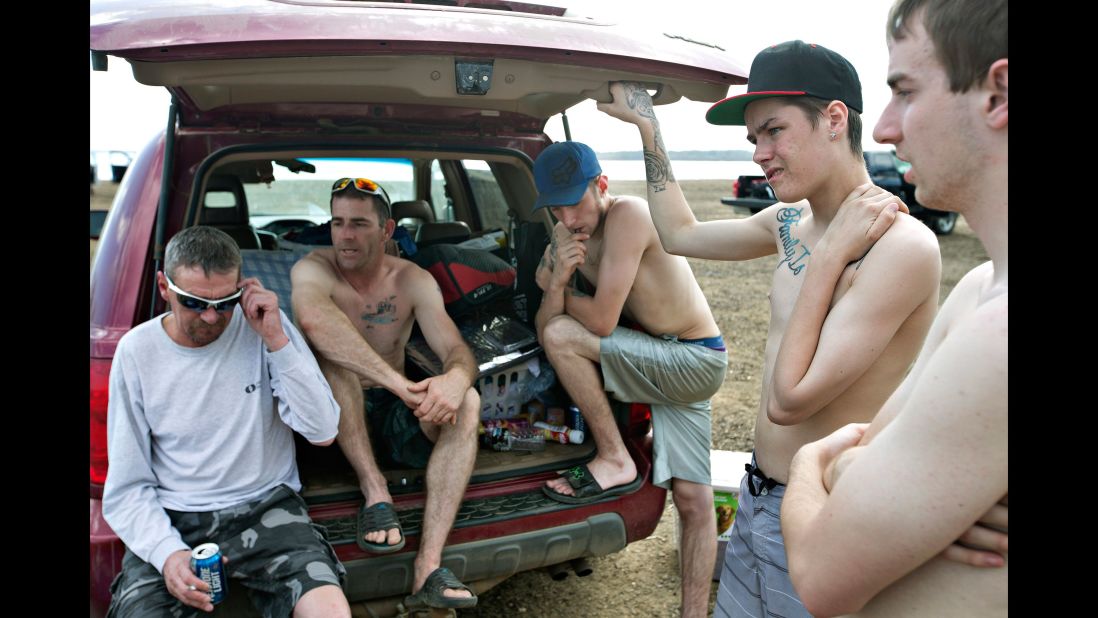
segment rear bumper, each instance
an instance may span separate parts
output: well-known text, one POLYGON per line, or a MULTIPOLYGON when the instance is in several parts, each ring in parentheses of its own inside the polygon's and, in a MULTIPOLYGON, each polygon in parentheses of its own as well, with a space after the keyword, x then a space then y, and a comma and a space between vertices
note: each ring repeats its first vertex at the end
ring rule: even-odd
MULTIPOLYGON (((499 578, 585 556, 600 556, 619 551, 629 543, 646 538, 654 532, 666 503, 666 490, 645 482, 637 492, 591 504, 573 506, 553 502, 551 507, 540 506, 510 517, 494 517, 482 523, 457 521, 448 537, 442 560, 464 583, 499 578)), ((338 557, 349 573, 344 592, 352 602, 403 595, 411 591, 414 561, 419 542, 418 530, 407 530, 407 546, 399 553, 380 556, 366 554, 359 549, 345 529, 357 510, 357 502, 311 506, 310 515, 315 522, 325 526, 338 557)), ((92 618, 104 617, 110 600, 110 584, 120 569, 125 547, 102 517, 101 500, 94 497, 91 501, 90 570, 90 601, 92 618)), ((489 483, 468 487, 465 501, 514 499, 539 488, 554 473, 543 473, 511 483, 489 483)), ((648 479, 651 472, 651 436, 625 439, 641 473, 648 479)), ((422 494, 409 499, 396 499, 398 511, 422 508, 422 494)))
POLYGON ((103 518, 101 499, 93 498, 90 502, 90 564, 89 577, 91 618, 105 616, 110 600, 110 585, 120 568, 125 548, 114 532, 103 518))
MULTIPOLYGON (((585 556, 601 556, 623 549, 627 543, 626 524, 621 513, 600 513, 575 523, 518 534, 447 546, 442 554, 442 566, 450 568, 460 580, 467 583, 492 578, 503 577, 585 556)), ((405 552, 390 556, 381 556, 343 562, 348 574, 345 592, 349 600, 356 601, 406 594, 412 589, 415 553, 405 552)))

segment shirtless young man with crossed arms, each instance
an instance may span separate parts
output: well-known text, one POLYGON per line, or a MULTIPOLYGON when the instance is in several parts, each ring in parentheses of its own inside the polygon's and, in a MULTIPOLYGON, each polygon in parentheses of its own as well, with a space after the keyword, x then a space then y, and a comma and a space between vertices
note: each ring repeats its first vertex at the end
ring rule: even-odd
MULTIPOLYGON (((781 512, 793 581, 809 609, 820 615, 985 617, 1007 615, 1006 535, 1007 515, 1008 133, 1007 6, 1005 0, 901 0, 891 9, 886 31, 890 58, 887 81, 894 94, 873 132, 877 142, 895 145, 898 156, 912 164, 910 175, 920 204, 962 213, 992 259, 964 276, 942 306, 912 370, 869 425, 850 425, 801 449, 793 459, 787 496, 781 512), (993 548, 1002 555, 983 553, 971 564, 994 568, 975 568, 943 559, 961 533, 962 543, 993 548)), ((821 272, 814 302, 826 303, 835 278, 821 272)))

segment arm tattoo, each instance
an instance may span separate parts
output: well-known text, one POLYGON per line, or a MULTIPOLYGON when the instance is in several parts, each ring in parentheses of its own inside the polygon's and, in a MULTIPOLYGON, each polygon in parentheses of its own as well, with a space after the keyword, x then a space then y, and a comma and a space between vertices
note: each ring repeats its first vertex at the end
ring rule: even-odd
POLYGON ((654 114, 652 101, 650 96, 646 90, 638 84, 632 83, 624 84, 627 97, 626 102, 630 108, 638 112, 639 114, 656 122, 656 118, 654 114))
POLYGON ((651 120, 654 131, 655 150, 644 150, 647 183, 654 192, 665 191, 667 182, 675 182, 666 148, 663 143, 659 122, 654 113, 651 97, 646 90, 635 84, 627 84, 626 88, 627 94, 627 104, 642 116, 651 120))
POLYGON ((550 262, 549 267, 551 271, 555 271, 556 262, 557 246, 557 239, 555 231, 551 235, 550 262))
POLYGON ((669 160, 666 155, 661 153, 645 150, 644 153, 647 183, 650 188, 655 192, 665 191, 667 182, 675 182, 669 160))

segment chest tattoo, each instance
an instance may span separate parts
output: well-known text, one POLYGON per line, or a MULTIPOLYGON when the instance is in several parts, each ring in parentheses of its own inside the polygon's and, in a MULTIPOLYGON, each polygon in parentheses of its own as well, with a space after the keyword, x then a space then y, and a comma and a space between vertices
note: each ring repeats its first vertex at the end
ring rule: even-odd
POLYGON ((371 303, 366 305, 367 311, 360 317, 368 323, 367 328, 372 328, 372 324, 386 324, 391 323, 396 320, 396 307, 393 303, 397 296, 393 295, 386 299, 382 299, 376 304, 376 308, 371 303))
POLYGON ((798 225, 802 217, 803 208, 781 208, 777 213, 777 219, 780 224, 779 231, 784 256, 778 265, 779 269, 783 263, 792 271, 794 275, 799 275, 806 266, 805 260, 812 254, 808 246, 793 236, 793 226, 798 225))

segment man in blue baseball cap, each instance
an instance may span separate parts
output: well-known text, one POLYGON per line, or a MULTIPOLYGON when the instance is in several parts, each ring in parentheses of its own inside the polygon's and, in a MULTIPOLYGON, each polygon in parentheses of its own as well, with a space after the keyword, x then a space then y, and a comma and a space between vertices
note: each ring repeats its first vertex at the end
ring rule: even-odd
POLYGON ((580 142, 567 141, 553 144, 540 155, 535 164, 535 181, 538 193, 534 208, 558 205, 574 205, 578 203, 588 188, 588 183, 602 174, 601 166, 590 147, 580 142))
POLYGON ((590 463, 572 468, 542 488, 551 499, 579 505, 639 489, 644 481, 625 447, 610 408, 608 396, 620 401, 647 403, 651 406, 654 438, 653 485, 670 488, 683 525, 680 555, 698 558, 682 560, 682 616, 705 616, 716 549, 715 520, 710 471, 711 419, 710 398, 720 387, 726 374, 727 353, 714 317, 686 259, 663 250, 645 201, 636 197, 611 195, 594 152, 581 142, 563 142, 548 147, 535 162, 534 171, 538 195, 535 208, 549 207, 558 222, 537 271, 537 283, 545 292, 535 320, 539 337, 558 376, 580 411, 597 445, 597 455, 590 463), (578 285, 580 277, 595 287, 592 295, 585 294, 578 285), (634 328, 618 325, 623 316, 634 328))

